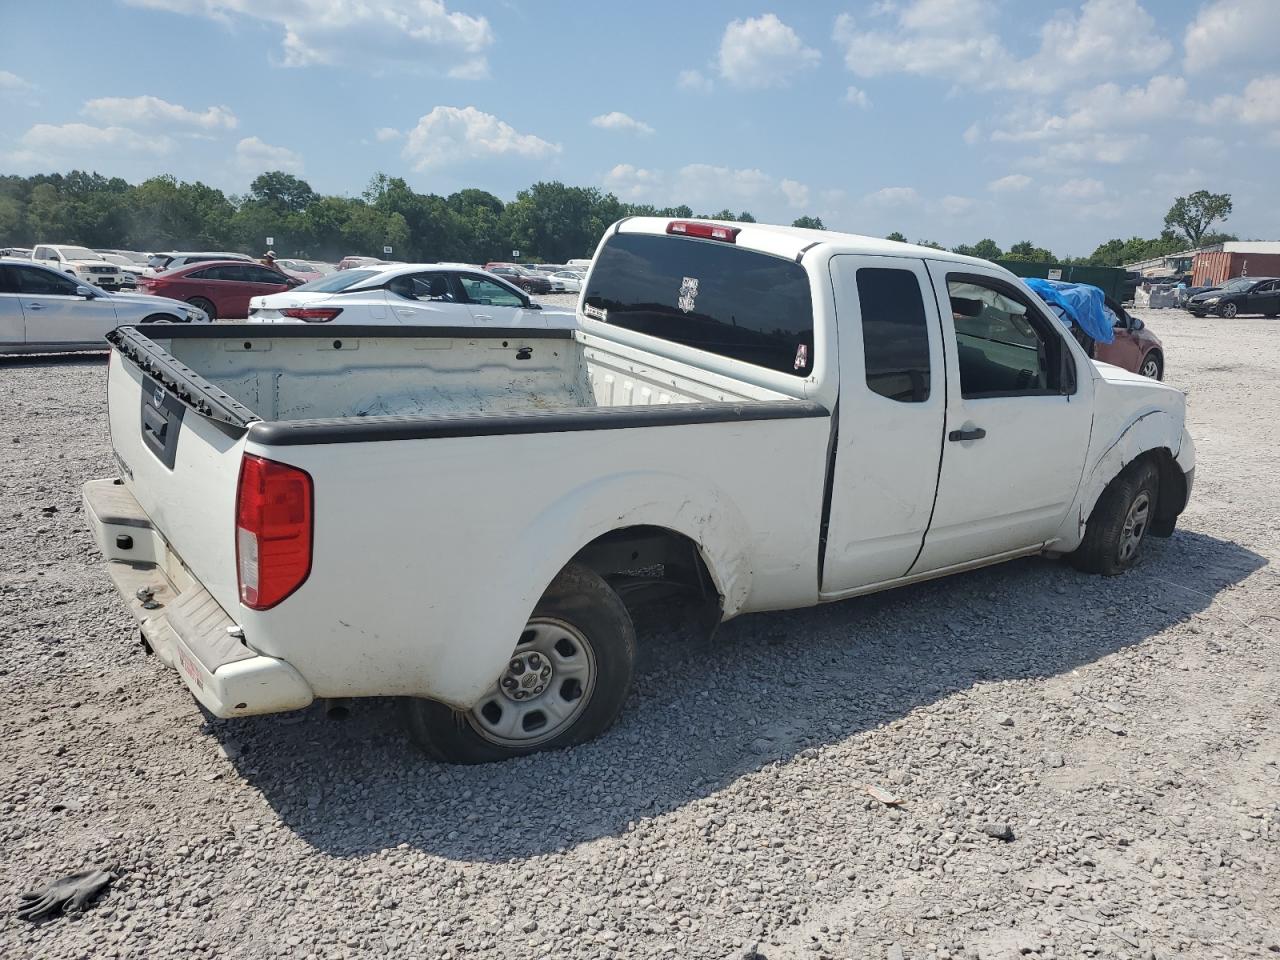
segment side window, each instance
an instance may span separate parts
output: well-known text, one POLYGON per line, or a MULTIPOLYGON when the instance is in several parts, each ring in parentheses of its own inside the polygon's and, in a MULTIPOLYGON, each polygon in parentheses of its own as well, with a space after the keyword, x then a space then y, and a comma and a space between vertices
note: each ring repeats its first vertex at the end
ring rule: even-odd
POLYGON ((948 288, 956 337, 962 396, 968 399, 998 396, 1055 394, 1063 391, 1063 344, 1044 318, 1023 299, 1015 297, 998 285, 975 277, 958 278, 953 275, 948 277, 948 288))
POLYGON ((49 259, 49 251, 44 247, 38 247, 33 251, 32 258, 34 260, 40 260, 49 259))
POLYGON ((15 294, 19 292, 18 280, 16 275, 18 269, 0 265, 0 294, 15 294))
POLYGON ((468 299, 472 303, 496 306, 515 307, 524 307, 524 300, 519 296, 505 287, 491 281, 471 275, 460 275, 461 283, 468 299))
POLYGON ((244 268, 236 265, 223 265, 210 268, 209 272, 212 278, 227 281, 237 281, 242 282, 254 280, 244 268))
POLYGON ((186 279, 197 280, 204 280, 221 279, 217 274, 218 268, 209 268, 202 270, 198 270, 186 275, 186 279))
POLYGON ((433 272, 399 276, 388 282, 387 287, 390 292, 409 299, 426 300, 441 302, 454 302, 456 298, 450 285, 446 274, 433 272))
POLYGON ((286 278, 279 272, 258 266, 246 266, 239 268, 227 268, 243 270, 244 278, 255 283, 283 286, 286 282, 286 278))
POLYGON ((930 394, 930 352, 926 313, 918 279, 914 273, 900 269, 865 268, 857 270, 856 279, 861 310, 866 384, 873 392, 892 400, 909 403, 927 401, 930 394))
POLYGON ((74 295, 78 284, 75 280, 60 274, 44 269, 28 269, 18 268, 18 282, 22 293, 29 295, 53 296, 60 295, 74 295))

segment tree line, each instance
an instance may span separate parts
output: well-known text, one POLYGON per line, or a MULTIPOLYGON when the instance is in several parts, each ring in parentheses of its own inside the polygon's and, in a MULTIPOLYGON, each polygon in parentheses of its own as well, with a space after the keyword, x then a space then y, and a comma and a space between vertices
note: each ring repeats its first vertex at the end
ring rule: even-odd
MULTIPOLYGON (((756 222, 750 211, 696 213, 688 206, 664 207, 628 203, 595 188, 569 186, 555 181, 534 183, 508 203, 482 189, 465 189, 446 196, 417 193, 401 178, 378 173, 359 197, 320 195, 303 179, 278 170, 256 176, 245 195, 229 194, 200 182, 184 182, 165 174, 134 185, 120 178, 80 171, 29 176, 0 175, 0 245, 26 247, 42 242, 79 243, 90 247, 144 250, 223 250, 260 254, 271 236, 276 255, 333 261, 347 255, 378 255, 391 246, 393 259, 408 261, 455 261, 477 263, 509 259, 517 249, 525 261, 561 262, 591 255, 606 226, 623 217, 641 215, 756 222)), ((1159 238, 1109 239, 1087 257, 1060 257, 1028 240, 1013 244, 1007 251, 988 238, 954 247, 954 252, 990 259, 1011 259, 1116 266, 1234 237, 1207 229, 1231 213, 1231 196, 1203 191, 1176 199, 1159 238)), ((825 229, 821 218, 803 215, 792 226, 825 229)), ((888 239, 905 241, 907 237, 895 231, 888 239)), ((935 241, 919 240, 921 244, 942 249, 935 241)))

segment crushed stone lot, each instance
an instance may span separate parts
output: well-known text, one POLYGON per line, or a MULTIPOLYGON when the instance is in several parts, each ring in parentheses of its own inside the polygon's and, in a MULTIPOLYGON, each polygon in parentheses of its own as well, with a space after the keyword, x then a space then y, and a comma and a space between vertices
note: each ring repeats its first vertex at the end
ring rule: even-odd
POLYGON ((635 689, 617 726, 600 740, 570 751, 482 767, 443 767, 414 752, 392 701, 356 702, 347 721, 328 719, 318 706, 298 714, 232 721, 208 720, 173 671, 147 655, 87 533, 79 502, 81 482, 114 473, 104 409, 103 357, 0 358, 5 548, 0 558, 0 957, 36 957, 811 958, 1230 958, 1280 956, 1280 493, 1280 323, 1261 319, 1197 320, 1177 310, 1141 314, 1166 343, 1168 380, 1189 392, 1189 426, 1199 448, 1194 497, 1172 540, 1148 542, 1141 567, 1114 580, 1079 574, 1066 564, 1037 558, 811 610, 744 617, 725 625, 710 645, 674 624, 644 627, 635 689), (19 893, 61 875, 103 865, 119 877, 86 913, 33 924, 15 918, 19 893))

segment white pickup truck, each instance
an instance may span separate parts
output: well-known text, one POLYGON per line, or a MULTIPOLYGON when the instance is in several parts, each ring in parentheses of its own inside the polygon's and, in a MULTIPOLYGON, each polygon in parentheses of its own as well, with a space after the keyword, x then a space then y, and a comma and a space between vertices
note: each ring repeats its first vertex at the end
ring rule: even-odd
POLYGON ((711 626, 737 615, 830 602, 1030 554, 1068 555, 1082 570, 1116 574, 1135 562, 1146 535, 1169 536, 1190 495, 1195 455, 1179 390, 1089 359, 1048 309, 1010 273, 984 261, 890 241, 780 227, 635 218, 618 222, 602 240, 580 299, 577 330, 234 325, 124 327, 112 334, 107 407, 120 476, 85 485, 86 517, 150 648, 178 670, 203 706, 224 717, 294 710, 320 698, 396 695, 407 699, 410 734, 436 758, 474 763, 585 741, 613 723, 628 691, 636 645, 628 605, 683 594, 711 626))

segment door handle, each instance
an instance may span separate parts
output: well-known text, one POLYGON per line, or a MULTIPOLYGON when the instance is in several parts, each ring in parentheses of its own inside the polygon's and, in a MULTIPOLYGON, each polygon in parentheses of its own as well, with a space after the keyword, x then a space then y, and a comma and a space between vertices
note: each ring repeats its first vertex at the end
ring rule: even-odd
POLYGON ((474 314, 474 319, 479 320, 486 321, 490 321, 494 318, 488 315, 484 315, 474 314))
POLYGON ((978 427, 951 431, 948 435, 949 441, 965 441, 983 439, 986 435, 985 429, 978 427))
POLYGON ((34 310, 39 310, 43 309, 42 303, 34 302, 28 302, 26 305, 27 308, 34 310))

